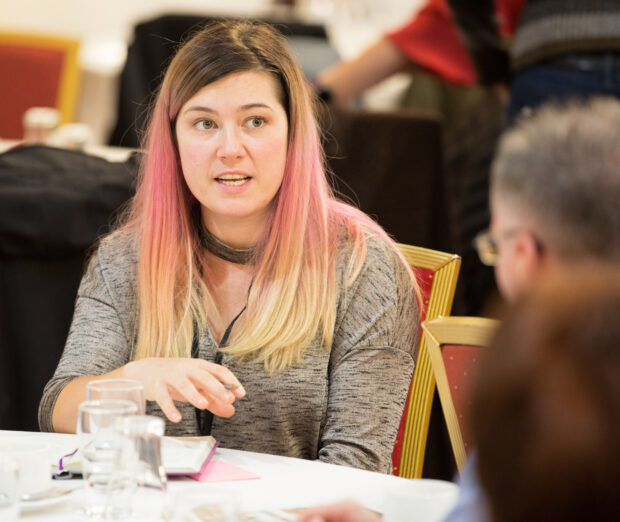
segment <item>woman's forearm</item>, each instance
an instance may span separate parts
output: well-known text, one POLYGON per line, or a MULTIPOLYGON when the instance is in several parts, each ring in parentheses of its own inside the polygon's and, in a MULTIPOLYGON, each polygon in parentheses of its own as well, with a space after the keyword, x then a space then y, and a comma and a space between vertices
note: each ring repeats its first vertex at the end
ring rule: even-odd
POLYGON ((86 390, 88 382, 101 379, 120 378, 124 378, 124 366, 106 374, 95 376, 86 376, 77 378, 67 384, 60 393, 54 405, 52 416, 52 421, 54 432, 65 433, 75 433, 78 413, 78 407, 81 402, 85 400, 86 390))

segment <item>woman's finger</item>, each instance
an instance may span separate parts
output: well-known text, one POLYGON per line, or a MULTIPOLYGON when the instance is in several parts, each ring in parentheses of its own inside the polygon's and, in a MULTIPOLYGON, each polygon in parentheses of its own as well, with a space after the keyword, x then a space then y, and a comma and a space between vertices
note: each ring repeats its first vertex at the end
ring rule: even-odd
POLYGON ((218 364, 206 361, 200 360, 200 364, 201 368, 213 375, 225 388, 233 393, 237 397, 241 397, 245 396, 245 390, 242 385, 233 373, 227 368, 218 364))
POLYGON ((169 420, 176 423, 180 421, 182 417, 180 413, 174 404, 166 385, 160 384, 155 391, 155 400, 163 412, 169 420))
POLYGON ((201 409, 205 409, 208 407, 209 403, 208 399, 198 391, 188 376, 183 375, 177 382, 169 383, 176 391, 181 400, 190 403, 197 408, 201 409))
POLYGON ((196 368, 188 374, 194 385, 202 395, 209 398, 211 402, 216 401, 230 404, 235 401, 236 398, 232 391, 227 389, 225 385, 210 372, 199 368, 196 368))
POLYGON ((219 381, 208 372, 198 370, 194 370, 184 376, 184 380, 174 387, 175 391, 175 396, 180 400, 190 402, 195 405, 200 404, 199 400, 189 400, 191 396, 200 397, 205 401, 206 405, 204 408, 197 406, 203 409, 207 409, 215 415, 222 417, 230 417, 235 414, 235 409, 233 405, 235 398, 233 394, 224 388, 220 381, 219 381))
POLYGON ((217 416, 226 418, 231 417, 235 414, 235 406, 231 403, 227 403, 219 401, 211 401, 207 409, 217 416))

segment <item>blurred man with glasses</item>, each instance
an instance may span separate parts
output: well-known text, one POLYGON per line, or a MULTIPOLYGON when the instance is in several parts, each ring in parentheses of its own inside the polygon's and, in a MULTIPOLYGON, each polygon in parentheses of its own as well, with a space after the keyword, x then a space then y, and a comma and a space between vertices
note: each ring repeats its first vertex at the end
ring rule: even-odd
MULTIPOLYGON (((530 117, 522 119, 501 138, 492 168, 490 193, 491 211, 491 228, 476 237, 475 244, 482 262, 495 268, 496 280, 501 293, 509 301, 514 301, 535 286, 541 278, 554 272, 588 262, 600 263, 620 267, 620 102, 612 98, 599 98, 592 101, 543 106, 530 117)), ((461 492, 457 506, 445 522, 486 522, 489 518, 486 511, 484 495, 477 480, 475 459, 470 458, 461 477, 461 492)))
POLYGON ((483 263, 494 266, 498 285, 505 298, 511 301, 536 283, 538 276, 558 265, 583 261, 620 261, 620 103, 612 98, 600 98, 584 103, 573 102, 566 105, 547 105, 530 117, 521 119, 516 126, 502 137, 492 168, 490 196, 491 204, 491 229, 477 236, 475 243, 483 263))

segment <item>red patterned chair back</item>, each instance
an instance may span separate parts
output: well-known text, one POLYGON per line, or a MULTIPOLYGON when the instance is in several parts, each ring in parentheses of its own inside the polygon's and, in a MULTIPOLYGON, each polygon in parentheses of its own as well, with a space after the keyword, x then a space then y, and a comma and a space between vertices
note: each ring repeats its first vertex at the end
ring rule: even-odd
MULTIPOLYGON (((393 471, 395 475, 407 478, 420 478, 422 473, 431 408, 435 384, 434 378, 424 336, 420 333, 416 365, 393 454, 393 471)), ((456 255, 428 249, 399 244, 399 248, 416 273, 423 299, 420 322, 443 315, 449 314, 453 301, 460 264, 460 257, 456 255)))
POLYGON ((462 470, 470 444, 468 421, 468 412, 470 404, 470 387, 477 362, 483 350, 489 343, 498 325, 498 321, 479 317, 441 317, 425 321, 422 326, 441 403, 458 469, 462 470))

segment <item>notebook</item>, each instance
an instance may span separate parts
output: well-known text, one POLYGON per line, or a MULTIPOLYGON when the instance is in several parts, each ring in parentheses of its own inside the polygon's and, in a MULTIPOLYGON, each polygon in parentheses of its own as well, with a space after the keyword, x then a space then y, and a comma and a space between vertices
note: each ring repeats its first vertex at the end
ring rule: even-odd
MULTIPOLYGON (((200 475, 214 454, 219 443, 213 436, 204 436, 202 437, 163 437, 161 445, 162 464, 167 475, 200 475)), ((59 461, 53 464, 54 471, 63 471, 75 474, 81 473, 80 451, 64 449, 58 451, 59 461)))
POLYGON ((162 453, 162 464, 165 470, 168 475, 200 475, 213 456, 219 443, 213 436, 204 436, 202 437, 163 437, 161 449, 162 453))

